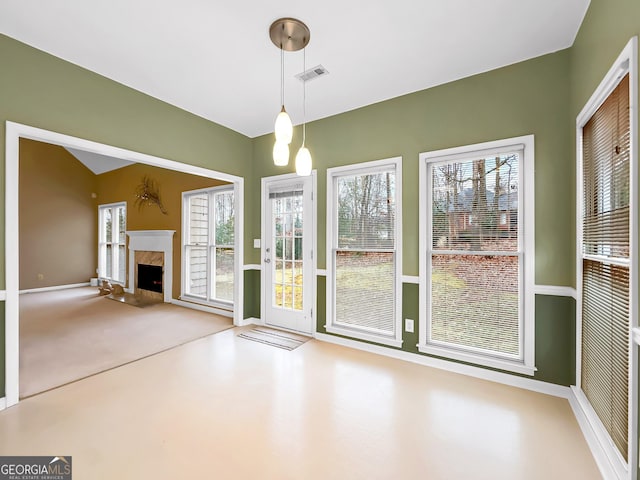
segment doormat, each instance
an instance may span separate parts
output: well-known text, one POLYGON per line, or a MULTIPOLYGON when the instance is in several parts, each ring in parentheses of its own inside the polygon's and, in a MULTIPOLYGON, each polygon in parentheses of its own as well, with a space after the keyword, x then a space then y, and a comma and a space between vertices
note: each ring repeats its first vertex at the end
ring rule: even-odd
POLYGON ((274 329, 259 326, 242 332, 237 336, 246 339, 262 343, 291 351, 300 346, 312 338, 310 337, 296 334, 274 329))

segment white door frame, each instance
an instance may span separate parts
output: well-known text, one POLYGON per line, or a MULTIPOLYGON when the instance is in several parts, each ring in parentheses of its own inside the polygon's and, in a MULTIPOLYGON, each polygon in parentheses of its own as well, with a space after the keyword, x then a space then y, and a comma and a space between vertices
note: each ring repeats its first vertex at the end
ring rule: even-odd
MULTIPOLYGON (((260 325, 266 325, 266 315, 267 295, 265 259, 266 219, 266 212, 267 206, 264 200, 270 183, 289 180, 294 180, 299 177, 296 173, 264 177, 261 178, 261 243, 260 248, 261 282, 260 325)), ((312 195, 311 216, 312 230, 311 234, 312 256, 311 262, 310 301, 312 307, 311 318, 312 325, 311 332, 307 333, 315 338, 317 328, 316 324, 317 314, 317 170, 314 169, 311 174, 312 180, 312 195)))
POLYGON ((134 162, 230 182, 234 185, 235 210, 236 214, 235 233, 235 269, 237 281, 235 285, 234 325, 241 325, 243 316, 244 281, 243 276, 244 196, 244 181, 242 177, 158 157, 38 128, 8 121, 6 125, 5 161, 5 284, 6 291, 5 312, 5 396, 7 408, 19 402, 19 214, 19 139, 24 138, 77 149, 134 162))

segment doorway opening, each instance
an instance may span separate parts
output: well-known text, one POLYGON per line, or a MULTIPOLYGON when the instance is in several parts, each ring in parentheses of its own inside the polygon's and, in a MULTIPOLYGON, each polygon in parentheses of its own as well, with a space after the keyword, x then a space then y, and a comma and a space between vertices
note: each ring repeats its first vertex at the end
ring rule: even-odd
POLYGON ((19 326, 20 261, 18 253, 20 249, 19 222, 19 187, 20 139, 33 140, 88 153, 96 156, 109 157, 127 162, 145 165, 220 181, 233 185, 235 203, 234 208, 237 220, 234 227, 236 256, 234 260, 234 269, 237 274, 233 290, 234 305, 233 320, 235 325, 239 325, 243 317, 243 281, 241 260, 243 256, 243 201, 244 179, 241 177, 120 148, 12 122, 6 122, 6 201, 5 205, 6 231, 5 253, 6 265, 6 293, 5 312, 6 334, 6 406, 17 404, 20 395, 19 362, 20 353, 19 326))

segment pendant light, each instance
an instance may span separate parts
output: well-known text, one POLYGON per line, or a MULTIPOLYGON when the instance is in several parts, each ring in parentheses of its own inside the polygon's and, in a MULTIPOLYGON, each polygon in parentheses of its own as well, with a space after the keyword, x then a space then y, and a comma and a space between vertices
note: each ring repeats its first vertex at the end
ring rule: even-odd
MULTIPOLYGON (((299 176, 310 176, 312 169, 312 160, 310 152, 305 144, 306 138, 306 80, 302 79, 303 85, 303 135, 302 144, 296 156, 295 162, 296 172, 299 176)), ((306 47, 303 51, 303 72, 306 72, 306 47)))
POLYGON ((288 165, 289 159, 289 145, 292 141, 293 127, 291 120, 285 108, 284 101, 284 51, 290 52, 302 49, 308 44, 310 37, 310 33, 308 27, 302 22, 296 19, 290 18, 281 18, 272 23, 269 30, 270 37, 275 46, 280 49, 281 57, 281 110, 276 118, 274 130, 276 140, 273 149, 273 158, 275 166, 284 166, 288 165))

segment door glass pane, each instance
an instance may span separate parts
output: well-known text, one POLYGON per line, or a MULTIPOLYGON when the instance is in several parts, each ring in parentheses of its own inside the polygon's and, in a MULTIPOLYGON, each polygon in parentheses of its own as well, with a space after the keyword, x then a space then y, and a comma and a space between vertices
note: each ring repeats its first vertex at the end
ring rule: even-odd
POLYGON ((272 214, 272 244, 274 248, 273 257, 274 265, 273 288, 272 297, 274 306, 291 310, 302 310, 303 304, 302 272, 303 266, 302 240, 303 230, 302 216, 303 202, 302 192, 292 192, 277 198, 272 198, 271 202, 272 214))
POLYGON ((186 246, 187 266, 187 293, 196 296, 206 298, 207 286, 207 249, 203 247, 198 247, 186 246))
POLYGON ((294 284, 296 285, 300 285, 300 287, 303 283, 303 262, 299 261, 295 261, 297 262, 294 262, 294 284))
POLYGON ((273 303, 275 306, 282 307, 283 305, 283 297, 284 287, 283 289, 284 281, 283 276, 284 268, 284 262, 276 261, 275 264, 275 268, 274 281, 272 282, 274 286, 274 292, 273 303))

